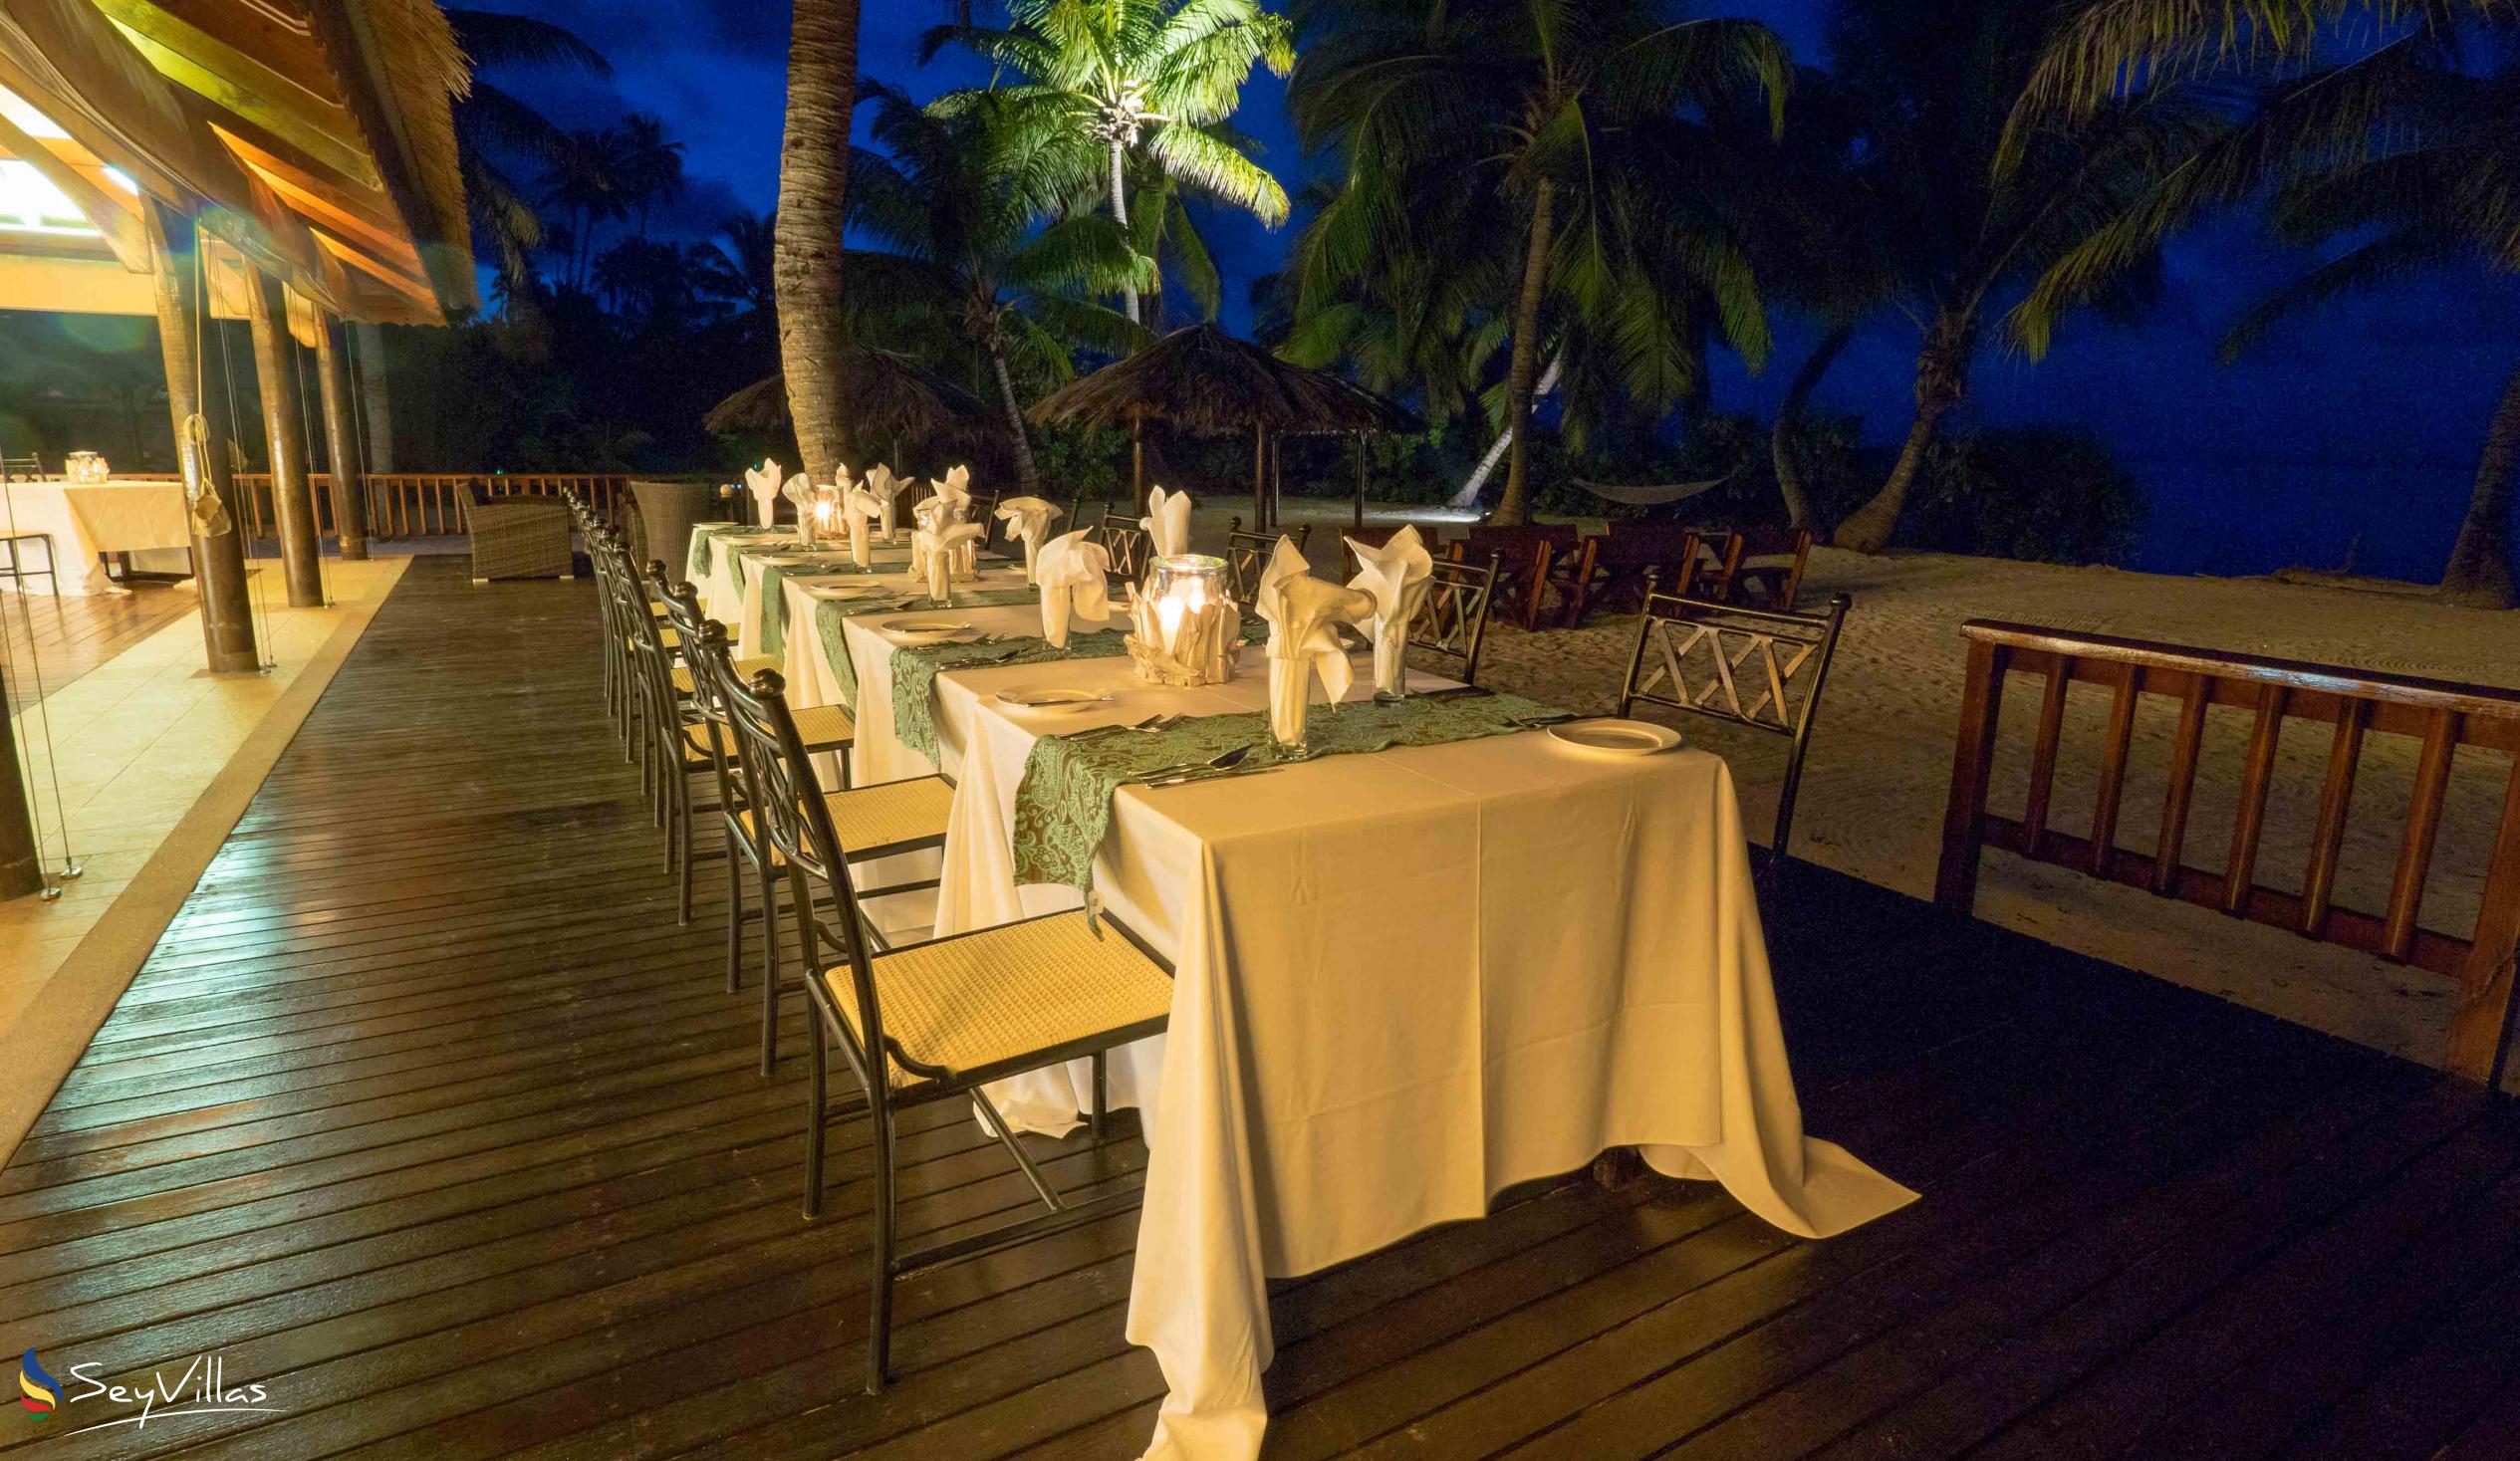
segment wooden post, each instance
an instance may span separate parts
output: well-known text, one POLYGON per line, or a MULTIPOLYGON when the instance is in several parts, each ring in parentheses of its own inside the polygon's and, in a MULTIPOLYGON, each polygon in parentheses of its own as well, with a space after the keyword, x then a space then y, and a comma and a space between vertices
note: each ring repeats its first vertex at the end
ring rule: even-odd
POLYGON ((222 358, 216 347, 202 348, 207 321, 195 225, 187 215, 152 200, 143 213, 153 268, 156 312, 170 410, 187 502, 197 501, 206 489, 227 505, 229 530, 205 537, 195 517, 192 553, 209 670, 218 673, 259 671, 260 664, 248 596, 241 521, 227 446, 231 433, 222 358), (205 422, 203 450, 187 448, 186 422, 197 414, 205 422))
POLYGON ((45 886, 41 863, 41 851, 34 829, 27 789, 22 780, 4 671, 0 668, 0 901, 35 894, 45 886))
POLYGON ((1269 526, 1267 482, 1267 433, 1265 425, 1255 424, 1254 495, 1254 523, 1257 530, 1266 531, 1269 526))
POLYGON ((2470 949, 2459 973, 2460 984, 2451 1018, 2447 1064, 2453 1072, 2499 1086, 2506 1068, 2515 993, 2515 961, 2520 959, 2520 756, 2515 758, 2470 949))
POLYGON ((321 312, 318 354, 320 398, 326 426, 327 450, 334 519, 344 561, 368 560, 366 492, 353 395, 346 359, 346 325, 329 312, 321 312))
POLYGON ((1968 647, 1965 684, 1936 882, 1935 903, 1963 917, 1972 914, 1981 852, 1982 825, 1996 743, 2004 680, 2011 650, 1984 640, 1972 639, 1968 647))
POLYGON ((1137 513, 1142 515, 1148 512, 1144 474, 1143 430, 1144 420, 1143 414, 1132 414, 1131 428, 1133 459, 1133 495, 1137 513))
POLYGON ((1366 505, 1368 486, 1367 442, 1366 433, 1361 431, 1354 436, 1356 485, 1353 526, 1360 534, 1366 525, 1366 505))
POLYGON ((321 542, 308 475, 300 399, 287 352, 291 346, 282 281, 260 270, 250 270, 253 294, 247 309, 263 414, 274 511, 289 605, 294 608, 322 607, 321 542))

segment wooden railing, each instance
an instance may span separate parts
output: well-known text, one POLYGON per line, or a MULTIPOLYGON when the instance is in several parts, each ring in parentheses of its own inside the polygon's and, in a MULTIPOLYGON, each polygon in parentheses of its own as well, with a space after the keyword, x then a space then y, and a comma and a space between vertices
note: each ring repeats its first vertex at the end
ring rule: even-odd
MULTIPOLYGON (((463 507, 476 483, 495 496, 553 496, 574 489, 586 495, 594 509, 618 526, 628 521, 630 475, 619 473, 372 473, 365 476, 369 536, 379 539, 461 535, 464 531, 463 507)), ((231 506, 251 537, 271 537, 276 531, 269 473, 249 472, 235 474, 235 501, 231 506)), ((310 474, 320 530, 329 536, 335 533, 330 474, 318 472, 310 474)), ((167 473, 117 473, 118 480, 177 480, 167 473)))
POLYGON ((1936 902, 1963 915, 1972 910, 1982 847, 1989 846, 2456 979, 2457 990, 2446 1064, 2454 1071, 2499 1085, 2513 1006, 2515 949, 2520 949, 2520 692, 1999 622, 1964 624, 1969 656, 1936 887, 1936 902), (2466 939, 2422 927, 2418 922, 2457 752, 2464 745, 2511 758, 2485 873, 2479 918, 2466 939), (2407 736, 2419 745, 2410 809, 2400 837, 2387 906, 2377 913, 2339 907, 2333 900, 2358 769, 2372 734, 2407 736), (2280 737, 2287 719, 2334 726, 2303 884, 2296 893, 2260 884, 2256 874, 2280 737), (2183 856, 2209 706, 2234 706, 2253 713, 2229 852, 2219 872, 2190 865, 2183 856), (2080 837, 2051 827, 2050 814, 2068 686, 2078 680, 2112 690, 2091 827, 2080 837), (2118 836, 2139 698, 2147 694, 2177 701, 2159 831, 2149 854, 2120 847, 2118 836), (2005 680, 2011 672, 2044 676, 2024 810, 2017 820, 1986 811, 2005 680))

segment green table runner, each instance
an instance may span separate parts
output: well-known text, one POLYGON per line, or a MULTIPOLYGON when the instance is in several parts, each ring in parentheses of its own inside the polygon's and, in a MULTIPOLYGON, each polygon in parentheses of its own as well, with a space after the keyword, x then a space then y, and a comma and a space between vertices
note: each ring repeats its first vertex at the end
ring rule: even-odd
POLYGON ((719 534, 761 531, 749 525, 738 523, 705 523, 695 525, 686 563, 687 581, 696 584, 704 583, 709 569, 709 552, 713 538, 719 534))
MULTIPOLYGON (((783 591, 784 579, 792 573, 816 577, 827 577, 878 572, 873 568, 861 571, 845 553, 836 558, 821 557, 789 564, 768 564, 762 570, 761 595, 761 633, 760 652, 774 658, 783 657, 789 609, 783 591)), ((745 558, 739 554, 736 560, 739 579, 745 558)))
MULTIPOLYGON (((1120 786, 1163 768, 1206 762, 1239 746, 1254 747, 1239 768, 1246 770, 1288 762, 1289 756, 1270 744, 1264 712, 1192 718, 1155 735, 1109 731, 1037 738, 1018 787, 1012 841, 1017 883, 1062 884, 1090 891, 1093 855, 1109 829, 1114 794, 1120 786)), ((1513 721, 1561 714, 1546 705, 1508 694, 1450 695, 1436 693, 1390 702, 1364 701, 1311 707, 1307 732, 1309 757, 1375 752, 1394 747, 1432 745, 1517 733, 1527 728, 1513 721)))
POLYGON ((841 691, 843 705, 855 711, 859 688, 854 666, 850 657, 843 621, 848 617, 870 613, 949 613, 962 609, 996 607, 1037 602, 1037 590, 1028 587, 991 591, 955 590, 952 607, 937 610, 926 603, 922 592, 904 591, 909 603, 895 609, 837 600, 818 600, 815 607, 816 632, 827 662, 841 691))
MULTIPOLYGON (((891 657, 895 738, 933 762, 938 759, 933 724, 933 681, 940 672, 958 668, 1032 664, 1068 658, 1116 657, 1126 654, 1126 629, 1112 629, 1071 634, 1067 651, 1053 650, 1044 638, 1030 637, 1017 644, 942 644, 895 649, 891 657)), ((1266 642, 1269 625, 1257 617, 1243 621, 1242 641, 1247 644, 1266 642)))

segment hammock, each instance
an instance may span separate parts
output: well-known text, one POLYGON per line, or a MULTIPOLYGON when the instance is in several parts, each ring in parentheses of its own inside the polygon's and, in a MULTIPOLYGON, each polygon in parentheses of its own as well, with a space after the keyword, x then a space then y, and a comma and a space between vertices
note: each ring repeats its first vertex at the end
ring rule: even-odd
POLYGON ((1603 484, 1579 478, 1569 478, 1572 484, 1599 498, 1616 504, 1640 508, 1662 506, 1679 502, 1724 485, 1740 475, 1746 466, 1719 478, 1686 483, 1651 485, 1625 485, 1603 484))

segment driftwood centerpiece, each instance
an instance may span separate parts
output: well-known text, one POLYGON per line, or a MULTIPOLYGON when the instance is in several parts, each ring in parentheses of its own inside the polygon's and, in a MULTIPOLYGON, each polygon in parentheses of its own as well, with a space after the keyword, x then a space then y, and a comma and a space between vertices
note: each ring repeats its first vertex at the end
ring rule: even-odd
POLYGON ((1146 591, 1130 588, 1129 610, 1132 628, 1124 641, 1138 676, 1153 683, 1191 687, 1228 682, 1234 678, 1241 637, 1241 618, 1227 590, 1225 561, 1213 557, 1186 555, 1156 559, 1146 591))

